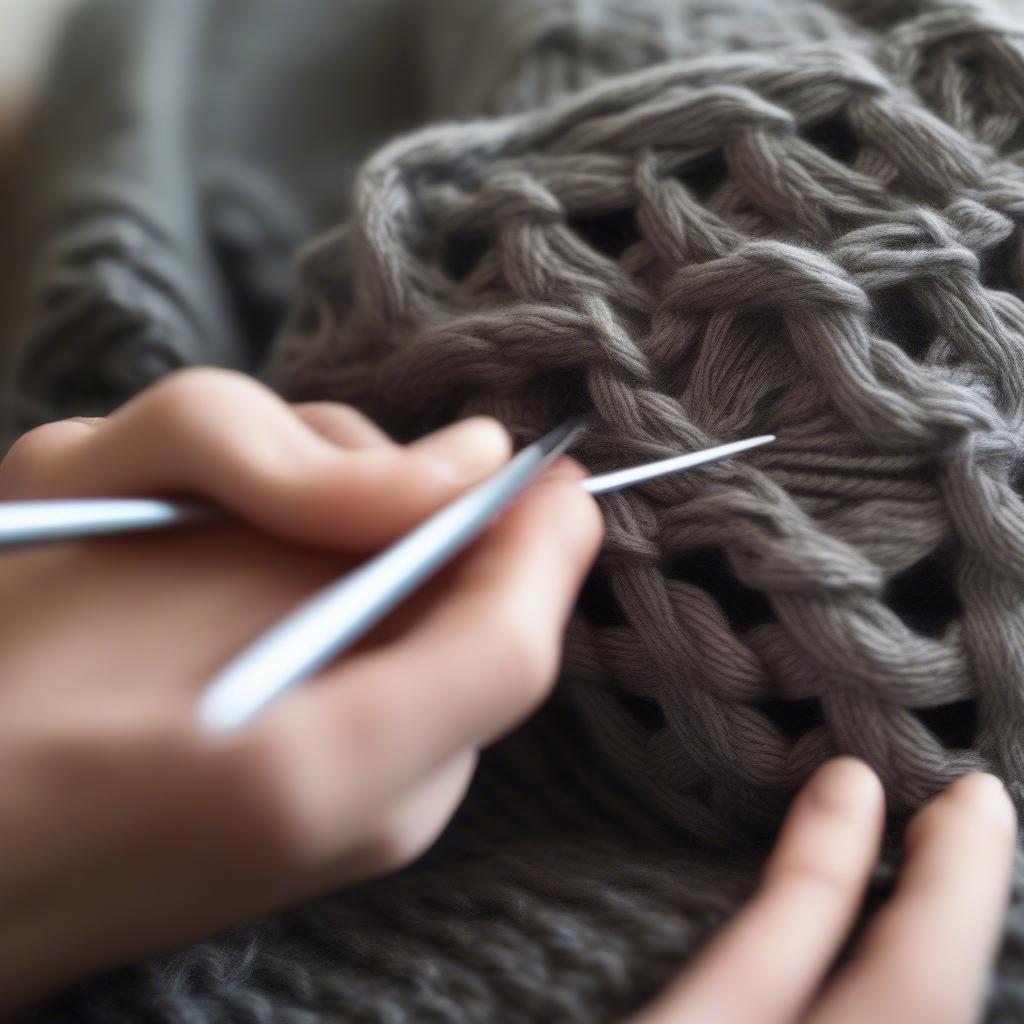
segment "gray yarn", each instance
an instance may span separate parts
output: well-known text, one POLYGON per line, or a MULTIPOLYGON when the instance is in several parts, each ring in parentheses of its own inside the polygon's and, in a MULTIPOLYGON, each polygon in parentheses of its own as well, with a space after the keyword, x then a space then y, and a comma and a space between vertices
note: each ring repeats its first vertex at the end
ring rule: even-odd
POLYGON ((431 113, 442 119, 513 114, 547 105, 557 98, 593 85, 613 75, 664 62, 735 51, 767 52, 799 42, 839 41, 843 46, 857 45, 868 35, 827 7, 796 0, 762 4, 741 0, 643 0, 639 4, 628 0, 517 0, 509 4, 487 5, 475 0, 431 0, 426 26, 431 113))
MULTIPOLYGON (((599 421, 576 454, 594 470, 768 429, 781 441, 751 457, 605 500, 608 542, 569 632, 561 695, 542 717, 487 757, 473 794, 436 850, 404 874, 315 902, 134 971, 96 980, 26 1019, 56 1021, 613 1021, 648 998, 750 890, 758 857, 793 792, 820 761, 841 750, 865 757, 885 780, 895 827, 942 785, 972 766, 996 769, 1023 810, 1024 510, 1019 494, 1024 413, 1024 313, 1020 223, 1024 215, 1024 50, 1020 28, 978 4, 928 2, 777 6, 626 2, 474 4, 448 0, 434 7, 433 54, 447 65, 429 75, 434 114, 481 118, 430 127, 379 150, 356 177, 349 221, 305 250, 297 308, 276 349, 269 376, 288 397, 351 400, 404 436, 470 412, 492 412, 527 439, 572 410, 595 409, 599 421), (442 41, 469 24, 489 56, 454 76, 442 41)), ((1024 1019, 1024 863, 1020 868, 989 1010, 992 1022, 1024 1019)))
MULTIPOLYGON (((569 629, 565 671, 591 740, 645 807, 705 843, 731 850, 747 835, 770 833, 790 796, 820 762, 839 751, 859 755, 879 770, 897 822, 971 767, 997 770, 1024 807, 1022 750, 1024 510, 1018 491, 1024 403, 1024 318, 1020 272, 1022 56, 1020 31, 979 6, 907 4, 878 37, 864 24, 839 48, 833 40, 656 65, 504 119, 431 127, 378 152, 356 179, 351 223, 306 250, 301 309, 279 347, 271 376, 286 395, 351 400, 403 435, 469 412, 491 412, 528 438, 573 410, 594 409, 599 424, 575 454, 594 471, 746 434, 776 431, 781 441, 752 458, 612 497, 604 504, 609 536, 588 601, 569 629)), ((551 69, 538 46, 525 94, 551 69)), ((607 37, 588 36, 599 53, 618 30, 613 20, 607 37)))
POLYGON ((28 405, 27 420, 45 417, 57 403, 38 403, 36 378, 44 366, 48 387, 61 396, 66 390, 89 395, 87 411, 102 412, 104 403, 140 388, 171 369, 207 357, 227 365, 239 365, 241 344, 198 228, 198 195, 186 168, 191 145, 187 125, 192 54, 197 44, 202 15, 199 0, 170 4, 140 2, 124 12, 107 3, 86 8, 94 46, 77 51, 76 60, 57 62, 56 92, 75 101, 51 106, 47 159, 55 166, 50 216, 59 227, 44 253, 37 315, 18 376, 18 401, 28 405))
POLYGON ((31 331, 16 344, 3 426, 13 436, 49 418, 105 414, 170 370, 201 362, 255 371, 283 317, 292 291, 292 254, 299 244, 343 215, 345 185, 357 160, 371 147, 411 121, 417 111, 413 91, 401 70, 410 66, 404 0, 288 0, 88 0, 78 6, 56 55, 34 141, 38 155, 41 216, 31 331), (363 60, 392 69, 387 81, 364 93, 363 60))
MULTIPOLYGON (((938 118, 909 91, 856 53, 808 46, 776 55, 747 54, 664 65, 615 79, 552 107, 501 120, 429 128, 378 153, 356 179, 353 222, 306 252, 302 306, 278 353, 272 376, 286 394, 352 400, 402 434, 467 411, 492 412, 528 437, 570 409, 595 409, 600 423, 576 453, 595 470, 751 433, 777 431, 779 443, 748 458, 616 496, 604 503, 610 536, 598 572, 610 599, 603 624, 578 615, 569 636, 567 672, 585 683, 586 709, 624 775, 681 828, 721 842, 730 824, 769 820, 812 768, 838 749, 862 756, 880 771, 896 813, 908 812, 965 769, 989 765, 1003 773, 1019 801, 1023 626, 1016 621, 1017 572, 1024 570, 1024 507, 1014 489, 1024 402, 1024 302, 994 285, 1013 283, 1023 175, 1015 165, 938 118), (971 701, 979 718, 974 736, 942 741, 917 714, 971 701), (647 701, 658 723, 638 726, 618 697, 647 701), (822 718, 792 738, 793 721, 778 701, 822 718), (740 592, 739 624, 728 619, 731 588, 740 592), (451 253, 463 258, 476 245, 473 266, 452 266, 451 253)), ((922 32, 893 37, 892 48, 918 46, 922 32)))

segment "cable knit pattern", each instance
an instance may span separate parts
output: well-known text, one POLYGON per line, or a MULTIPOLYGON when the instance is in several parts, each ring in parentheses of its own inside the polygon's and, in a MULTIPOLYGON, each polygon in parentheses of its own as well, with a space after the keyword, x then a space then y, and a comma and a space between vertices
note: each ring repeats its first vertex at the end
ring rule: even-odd
MULTIPOLYGON (((487 759, 475 793, 437 849, 403 875, 311 904, 138 970, 89 983, 32 1020, 273 1021, 614 1021, 649 997, 748 892, 764 849, 795 789, 823 759, 841 751, 865 758, 883 777, 896 826, 951 779, 976 766, 996 770, 1024 811, 1024 513, 1021 441, 1024 424, 1024 165, 1024 35, 993 8, 960 2, 722 4, 439 0, 423 5, 434 118, 461 117, 395 140, 366 162, 353 185, 349 220, 305 249, 297 306, 278 343, 267 375, 288 398, 351 401, 405 437, 466 413, 493 413, 527 441, 571 412, 593 412, 595 425, 574 453, 594 471, 770 430, 779 442, 741 459, 602 498, 609 537, 570 628, 558 704, 487 759)), ((989 1010, 992 1022, 1024 1018, 1024 870, 1022 864, 989 1010)))

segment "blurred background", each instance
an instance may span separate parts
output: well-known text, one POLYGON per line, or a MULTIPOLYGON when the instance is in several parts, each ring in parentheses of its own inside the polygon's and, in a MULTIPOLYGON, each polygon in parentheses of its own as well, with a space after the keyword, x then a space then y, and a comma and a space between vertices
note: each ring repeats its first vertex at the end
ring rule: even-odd
MULTIPOLYGON (((47 58, 61 19, 76 0, 0 0, 0 222, 3 226, 0 242, 0 339, 7 339, 21 311, 25 275, 25 258, 27 247, 25 210, 20 199, 24 194, 24 183, 18 180, 19 171, 14 157, 18 150, 19 133, 45 69, 47 58)), ((6 377, 6 343, 0 347, 0 378, 6 377)), ((8 439, 0 436, 0 449, 4 448, 8 439)), ((0 379, 0 390, 5 382, 0 379)))
POLYGON ((60 18, 75 0, 0 0, 0 94, 3 106, 12 117, 12 108, 29 96, 42 70, 51 40, 60 18))
MULTIPOLYGON (((25 211, 21 199, 25 192, 24 185, 17 177, 25 171, 19 169, 14 157, 18 150, 19 133, 45 70, 47 59, 62 18, 77 0, 0 0, 0 222, 3 226, 0 242, 0 340, 11 333, 21 311, 27 247, 25 211)), ((0 378, 5 376, 6 351, 0 351, 0 378)), ((8 438, 0 438, 0 449, 4 448, 8 438)))

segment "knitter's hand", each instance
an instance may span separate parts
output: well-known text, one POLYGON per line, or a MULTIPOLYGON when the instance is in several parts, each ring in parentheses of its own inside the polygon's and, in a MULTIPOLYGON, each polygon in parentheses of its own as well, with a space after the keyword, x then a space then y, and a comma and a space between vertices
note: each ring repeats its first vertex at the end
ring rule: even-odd
POLYGON ((476 418, 402 448, 353 411, 327 404, 291 408, 251 380, 221 371, 186 371, 159 384, 105 421, 63 421, 27 434, 0 467, 0 498, 190 493, 213 499, 246 522, 53 546, 2 556, 0 575, 0 1014, 81 976, 156 953, 310 894, 405 864, 431 844, 463 796, 479 749, 519 722, 543 700, 555 675, 563 625, 601 536, 600 516, 569 461, 530 488, 475 546, 356 650, 235 735, 214 738, 197 727, 195 703, 203 685, 231 656, 293 604, 507 461, 511 442, 499 424, 476 418))
POLYGON ((970 1024, 980 1016, 988 971, 1001 930, 1008 894, 1016 831, 1015 811, 1001 783, 991 775, 973 774, 960 779, 918 813, 905 834, 905 863, 893 897, 876 914, 848 962, 833 976, 824 981, 854 922, 879 850, 884 814, 882 789, 875 775, 862 762, 842 757, 823 766, 796 799, 756 896, 712 942, 694 964, 635 1024, 934 1024, 970 1024))

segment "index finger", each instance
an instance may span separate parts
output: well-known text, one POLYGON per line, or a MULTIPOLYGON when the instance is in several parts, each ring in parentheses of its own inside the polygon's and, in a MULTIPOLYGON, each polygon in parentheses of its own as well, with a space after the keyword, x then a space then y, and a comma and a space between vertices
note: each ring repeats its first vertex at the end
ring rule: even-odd
POLYGON ((511 438, 497 422, 481 418, 464 421, 405 447, 391 444, 345 449, 330 442, 276 395, 243 374, 211 369, 193 369, 174 373, 121 408, 96 429, 65 423, 39 429, 46 432, 76 430, 74 444, 59 444, 48 458, 33 459, 31 436, 15 444, 14 461, 37 462, 28 480, 22 494, 9 487, 8 496, 23 498, 84 497, 151 494, 189 494, 210 499, 258 527, 296 543, 352 550, 372 549, 393 539, 466 488, 498 469, 508 459, 511 438))

